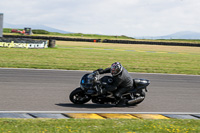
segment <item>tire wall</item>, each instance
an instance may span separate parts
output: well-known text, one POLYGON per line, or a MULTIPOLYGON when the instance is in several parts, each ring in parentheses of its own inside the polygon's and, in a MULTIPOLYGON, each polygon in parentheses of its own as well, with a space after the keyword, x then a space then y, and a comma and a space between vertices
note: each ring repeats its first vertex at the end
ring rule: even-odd
POLYGON ((156 45, 161 45, 176 46, 191 46, 200 47, 200 44, 194 43, 183 43, 169 42, 164 42, 150 41, 136 41, 122 40, 103 40, 103 43, 112 43, 127 44, 141 44, 156 45))
POLYGON ((96 39, 92 39, 76 38, 59 37, 42 36, 25 36, 9 35, 4 35, 5 38, 10 38, 8 37, 17 38, 26 38, 37 39, 54 40, 67 41, 71 41, 88 42, 95 42, 99 43, 98 42, 108 43, 125 44, 141 44, 156 45, 160 45, 177 46, 187 46, 200 47, 200 43, 186 43, 170 42, 166 42, 150 41, 140 41, 124 40, 110 40, 104 39, 106 40, 96 39))

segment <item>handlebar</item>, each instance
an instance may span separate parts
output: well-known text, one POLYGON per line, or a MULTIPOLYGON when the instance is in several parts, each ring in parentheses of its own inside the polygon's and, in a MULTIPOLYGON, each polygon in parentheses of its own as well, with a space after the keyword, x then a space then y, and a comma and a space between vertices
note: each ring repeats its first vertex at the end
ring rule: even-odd
POLYGON ((98 75, 99 75, 99 71, 95 71, 93 72, 95 76, 98 75))

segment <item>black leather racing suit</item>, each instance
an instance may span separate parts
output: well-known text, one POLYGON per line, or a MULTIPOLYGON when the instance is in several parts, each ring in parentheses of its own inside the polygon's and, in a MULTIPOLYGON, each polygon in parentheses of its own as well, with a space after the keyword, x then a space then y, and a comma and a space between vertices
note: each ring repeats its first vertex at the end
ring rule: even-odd
MULTIPOLYGON (((133 85, 133 80, 131 76, 125 68, 123 66, 123 69, 121 73, 116 76, 113 76, 113 84, 111 85, 106 85, 105 87, 107 92, 108 91, 115 91, 115 94, 114 94, 116 98, 120 100, 123 93, 124 93, 132 89, 133 85)), ((110 73, 110 69, 112 68, 107 68, 103 70, 100 70, 99 72, 100 74, 109 73, 110 73)))

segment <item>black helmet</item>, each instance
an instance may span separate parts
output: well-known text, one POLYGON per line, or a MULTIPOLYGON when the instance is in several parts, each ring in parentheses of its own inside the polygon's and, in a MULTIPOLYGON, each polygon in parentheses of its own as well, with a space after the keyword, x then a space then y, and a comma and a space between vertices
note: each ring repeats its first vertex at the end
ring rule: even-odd
POLYGON ((112 64, 111 67, 111 74, 114 76, 116 76, 122 72, 123 66, 118 62, 116 62, 112 64))

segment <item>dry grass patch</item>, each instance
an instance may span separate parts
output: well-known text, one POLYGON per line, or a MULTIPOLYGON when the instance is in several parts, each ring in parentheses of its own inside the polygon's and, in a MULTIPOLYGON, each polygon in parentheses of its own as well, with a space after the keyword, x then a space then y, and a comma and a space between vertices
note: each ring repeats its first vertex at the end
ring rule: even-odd
POLYGON ((200 54, 200 47, 196 47, 178 46, 174 46, 154 45, 150 45, 132 44, 118 44, 106 43, 102 43, 84 42, 80 42, 62 41, 58 41, 56 42, 58 46, 72 47, 76 47, 93 48, 98 48, 113 49, 130 50, 150 51, 161 52, 170 52, 183 53, 187 53, 200 54))

